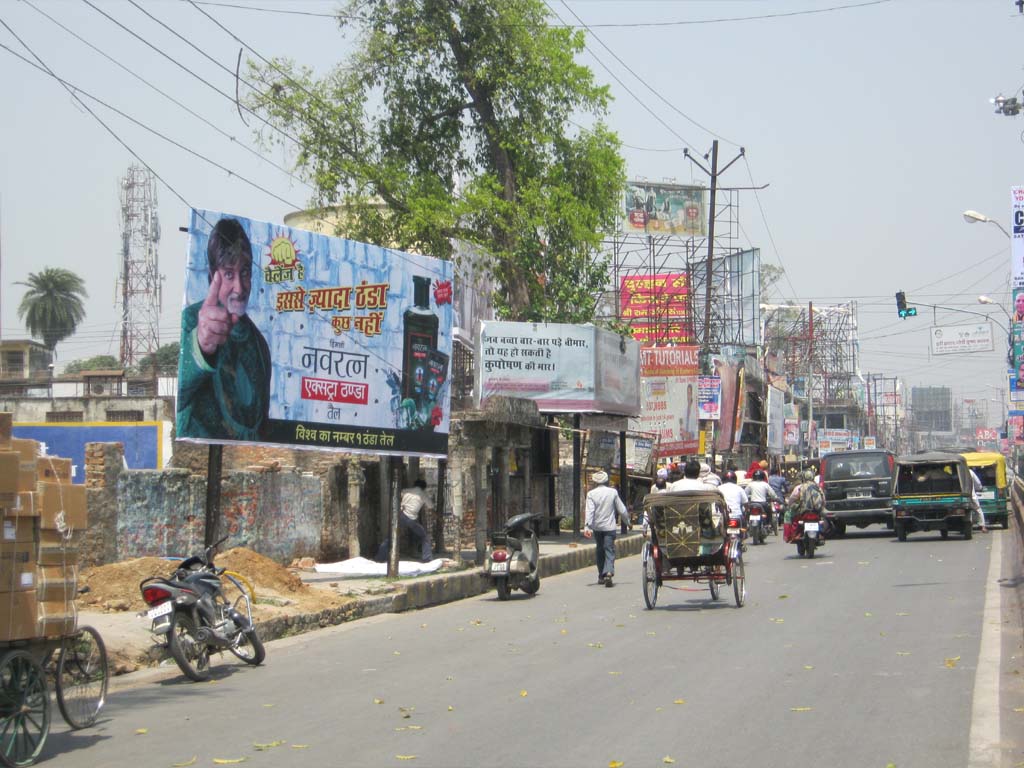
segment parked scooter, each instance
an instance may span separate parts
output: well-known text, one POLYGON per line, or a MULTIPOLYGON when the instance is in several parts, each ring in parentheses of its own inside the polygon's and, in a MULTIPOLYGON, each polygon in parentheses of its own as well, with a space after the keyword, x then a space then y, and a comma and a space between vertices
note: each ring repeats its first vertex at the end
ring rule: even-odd
POLYGON ((483 569, 484 575, 491 580, 496 589, 499 600, 508 600, 513 590, 520 589, 529 595, 535 594, 541 584, 538 570, 539 550, 539 541, 531 525, 541 517, 536 513, 522 513, 508 520, 503 531, 492 533, 491 544, 487 551, 483 569))
POLYGON ((145 579, 139 584, 142 597, 152 609, 142 615, 152 620, 152 631, 157 644, 167 648, 183 673, 193 681, 204 681, 210 678, 210 654, 227 650, 246 663, 254 666, 263 663, 266 653, 252 620, 252 609, 249 595, 239 579, 214 565, 213 552, 227 537, 206 549, 202 556, 193 556, 181 562, 170 578, 156 576, 145 579), (223 590, 221 576, 233 585, 239 596, 230 603, 223 590))

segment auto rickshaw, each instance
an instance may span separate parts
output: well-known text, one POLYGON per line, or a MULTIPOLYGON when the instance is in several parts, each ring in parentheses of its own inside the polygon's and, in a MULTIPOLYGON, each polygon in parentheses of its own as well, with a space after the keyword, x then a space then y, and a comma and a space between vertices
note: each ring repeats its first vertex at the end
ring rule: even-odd
POLYGON ((966 461, 961 454, 933 451, 899 457, 896 462, 892 500, 895 530, 899 541, 905 541, 909 532, 938 530, 944 540, 951 530, 962 534, 965 540, 973 537, 973 484, 966 461))
POLYGON ((979 494, 979 501, 985 516, 987 525, 994 526, 997 521, 1004 529, 1008 528, 1008 511, 1007 507, 1009 495, 1005 457, 1001 453, 993 452, 968 452, 962 454, 970 468, 976 473, 984 488, 979 494))

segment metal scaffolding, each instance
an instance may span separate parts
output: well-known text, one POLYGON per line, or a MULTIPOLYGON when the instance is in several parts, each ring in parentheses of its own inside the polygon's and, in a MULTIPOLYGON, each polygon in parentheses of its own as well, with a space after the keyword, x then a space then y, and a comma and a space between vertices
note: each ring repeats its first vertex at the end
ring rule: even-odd
POLYGON ((118 301, 121 312, 120 364, 125 367, 135 364, 145 356, 156 352, 159 346, 159 324, 162 305, 162 279, 158 267, 158 248, 160 237, 160 228, 156 210, 157 202, 156 179, 148 169, 132 165, 121 180, 120 189, 121 229, 121 266, 118 282, 118 301))

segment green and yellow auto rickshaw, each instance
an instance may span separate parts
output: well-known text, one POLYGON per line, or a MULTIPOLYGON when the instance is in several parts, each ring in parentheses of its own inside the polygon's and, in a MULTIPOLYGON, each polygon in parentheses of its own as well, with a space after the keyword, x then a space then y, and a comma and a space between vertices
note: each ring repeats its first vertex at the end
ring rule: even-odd
POLYGON ((962 534, 965 539, 972 539, 973 485, 965 459, 959 454, 934 451, 899 457, 896 462, 892 499, 895 531, 899 541, 906 541, 908 533, 919 531, 938 531, 944 540, 951 531, 962 534))
POLYGON ((996 452, 968 452, 962 454, 968 465, 980 479, 984 489, 979 494, 979 501, 985 516, 987 525, 991 526, 998 522, 1004 529, 1008 527, 1008 500, 1009 494, 1005 456, 996 452))

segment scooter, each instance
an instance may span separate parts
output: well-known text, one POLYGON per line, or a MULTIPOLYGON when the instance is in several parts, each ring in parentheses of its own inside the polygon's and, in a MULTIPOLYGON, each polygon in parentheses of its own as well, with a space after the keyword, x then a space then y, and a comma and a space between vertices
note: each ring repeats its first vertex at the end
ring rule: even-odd
POLYGON ((794 541, 796 545, 798 556, 805 556, 810 559, 814 557, 815 549, 823 545, 824 541, 821 529, 821 516, 816 512, 807 511, 793 519, 794 531, 794 541))
POLYGON ((753 544, 765 544, 767 537, 767 531, 769 523, 770 513, 765 507, 765 504, 758 502, 751 502, 747 507, 747 528, 753 544))
POLYGON ((538 571, 539 541, 531 525, 541 517, 536 513, 521 513, 508 520, 503 531, 492 533, 490 546, 487 550, 482 574, 494 584, 499 600, 508 600, 513 590, 520 589, 530 596, 539 591, 540 579, 538 571))

